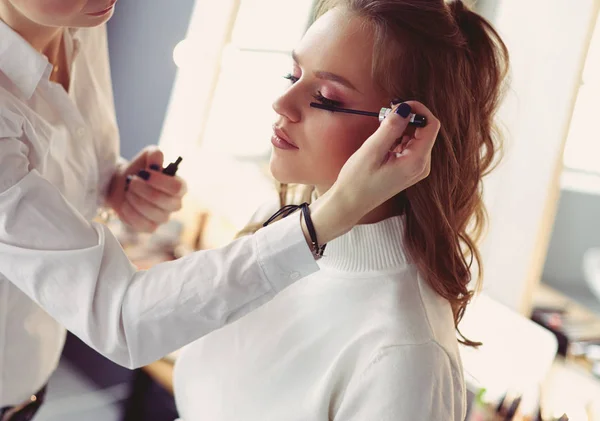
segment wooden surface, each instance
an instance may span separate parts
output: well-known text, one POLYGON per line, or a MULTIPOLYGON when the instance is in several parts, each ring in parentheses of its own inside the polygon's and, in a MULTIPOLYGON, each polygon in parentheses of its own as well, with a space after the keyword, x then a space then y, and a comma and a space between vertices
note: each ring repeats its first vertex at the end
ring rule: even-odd
POLYGON ((144 367, 143 366, 143 370, 157 383, 161 386, 167 391, 173 395, 174 394, 173 381, 173 377, 174 365, 171 361, 163 360, 162 359, 155 362, 144 367))
POLYGON ((561 293, 545 284, 540 284, 535 292, 532 302, 534 306, 556 308, 560 308, 564 310, 571 323, 576 322, 581 324, 587 326, 586 330, 590 331, 592 337, 597 336, 600 340, 600 317, 592 311, 561 293))
MULTIPOLYGON (((569 415, 571 420, 600 421, 600 380, 589 372, 590 365, 582 360, 569 357, 567 359, 559 358, 555 361, 542 387, 542 406, 555 413, 561 412, 569 415)), ((563 308, 570 317, 586 323, 600 323, 600 319, 596 314, 555 290, 541 283, 533 296, 534 305, 563 308)))

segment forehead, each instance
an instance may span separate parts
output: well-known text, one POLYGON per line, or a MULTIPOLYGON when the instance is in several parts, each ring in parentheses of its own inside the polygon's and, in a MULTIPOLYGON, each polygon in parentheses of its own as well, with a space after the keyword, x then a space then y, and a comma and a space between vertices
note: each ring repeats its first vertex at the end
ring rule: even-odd
POLYGON ((372 76, 373 40, 372 28, 362 18, 354 16, 342 9, 335 8, 322 16, 311 26, 295 50, 302 67, 309 71, 325 71, 337 74, 346 78, 361 92, 368 92, 375 89, 372 76))

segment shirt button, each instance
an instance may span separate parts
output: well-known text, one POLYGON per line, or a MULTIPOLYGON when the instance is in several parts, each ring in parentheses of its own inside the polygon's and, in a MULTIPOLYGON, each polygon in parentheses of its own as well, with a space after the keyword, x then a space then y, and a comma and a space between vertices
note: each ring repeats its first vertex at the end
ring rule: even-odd
POLYGON ((296 272, 291 272, 289 276, 290 279, 292 280, 296 280, 300 277, 300 273, 295 271, 296 272))
POLYGON ((77 134, 80 138, 81 137, 85 136, 86 130, 85 128, 81 127, 77 129, 77 134))

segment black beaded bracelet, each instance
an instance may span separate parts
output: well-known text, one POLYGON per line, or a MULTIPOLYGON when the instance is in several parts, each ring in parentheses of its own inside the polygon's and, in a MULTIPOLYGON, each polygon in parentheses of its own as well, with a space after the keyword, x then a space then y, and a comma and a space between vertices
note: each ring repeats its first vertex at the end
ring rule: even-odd
POLYGON ((322 258, 326 245, 320 246, 317 239, 317 236, 310 214, 309 204, 306 202, 300 205, 311 240, 312 246, 312 252, 316 259, 322 258))
POLYGON ((305 202, 299 205, 287 205, 283 207, 270 217, 263 225, 264 228, 280 216, 284 218, 301 208, 311 241, 312 249, 312 253, 316 259, 322 258, 327 244, 319 245, 315 229, 310 214, 309 204, 305 202))

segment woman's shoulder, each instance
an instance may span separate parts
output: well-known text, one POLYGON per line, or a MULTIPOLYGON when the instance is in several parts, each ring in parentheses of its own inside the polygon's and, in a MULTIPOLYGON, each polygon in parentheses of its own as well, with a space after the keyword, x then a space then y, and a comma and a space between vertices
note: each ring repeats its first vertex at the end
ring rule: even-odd
POLYGON ((414 342, 386 345, 378 347, 372 354, 370 365, 382 363, 390 365, 403 365, 407 367, 414 365, 421 367, 425 367, 433 373, 437 371, 445 371, 456 374, 461 371, 461 365, 457 363, 456 359, 452 353, 448 351, 447 347, 433 339, 425 342, 414 342))
POLYGON ((346 283, 347 287, 344 293, 348 300, 355 296, 353 308, 359 313, 356 317, 356 330, 362 332, 364 338, 370 338, 375 340, 361 341, 362 345, 370 349, 370 353, 375 354, 384 350, 394 350, 395 355, 405 352, 408 356, 419 358, 419 354, 413 352, 419 349, 440 348, 456 366, 460 366, 460 358, 453 314, 450 304, 431 289, 417 272, 415 267, 411 266, 405 271, 364 282, 346 283))
POLYGON ((378 349, 372 356, 367 366, 353 375, 337 413, 335 419, 394 419, 436 420, 440 419, 460 421, 464 419, 466 404, 465 398, 466 394, 464 381, 460 365, 454 364, 451 357, 440 344, 433 340, 421 343, 385 346, 378 349))

